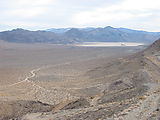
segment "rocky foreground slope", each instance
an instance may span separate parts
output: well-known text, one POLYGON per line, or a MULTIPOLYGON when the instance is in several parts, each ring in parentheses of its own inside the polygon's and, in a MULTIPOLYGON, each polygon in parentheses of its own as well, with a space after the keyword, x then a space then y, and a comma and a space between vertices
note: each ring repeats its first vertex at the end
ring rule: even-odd
MULTIPOLYGON (((50 91, 44 84, 40 84, 40 82, 33 79, 33 80, 28 81, 27 85, 32 84, 34 87, 36 83, 41 86, 44 90, 38 89, 35 94, 35 102, 31 101, 14 101, 6 102, 4 101, 0 103, 0 119, 5 120, 11 119, 30 120, 148 120, 146 119, 155 120, 160 119, 160 54, 160 40, 158 40, 149 47, 143 51, 132 55, 107 62, 103 62, 98 66, 93 68, 86 71, 80 75, 76 75, 72 76, 67 73, 69 79, 74 77, 77 81, 75 82, 71 80, 65 81, 64 80, 62 84, 57 82, 59 86, 65 86, 65 89, 57 88, 50 88, 50 91), (54 95, 58 94, 58 90, 62 92, 57 99, 58 102, 53 102, 56 98, 50 98, 54 95), (55 89, 57 92, 53 92, 55 89), (66 98, 64 96, 67 94, 66 98), (45 97, 42 96, 45 95, 45 97)), ((67 66, 63 66, 64 70, 67 66)), ((50 70, 53 71, 53 69, 50 70)))

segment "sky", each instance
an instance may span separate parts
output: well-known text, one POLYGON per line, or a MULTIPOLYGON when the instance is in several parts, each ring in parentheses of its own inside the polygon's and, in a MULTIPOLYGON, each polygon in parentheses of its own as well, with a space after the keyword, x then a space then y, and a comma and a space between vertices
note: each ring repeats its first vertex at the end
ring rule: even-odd
POLYGON ((18 28, 33 30, 42 30, 52 28, 58 28, 75 27, 79 28, 86 27, 103 27, 110 26, 118 28, 120 27, 133 29, 149 31, 156 32, 160 32, 160 0, 0 0, 0 31, 8 30, 18 28))

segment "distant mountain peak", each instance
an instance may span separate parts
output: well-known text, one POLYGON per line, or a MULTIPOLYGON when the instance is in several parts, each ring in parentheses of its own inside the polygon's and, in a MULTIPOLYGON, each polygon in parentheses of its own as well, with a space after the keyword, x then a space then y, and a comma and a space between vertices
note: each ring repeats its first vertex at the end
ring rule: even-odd
POLYGON ((154 42, 156 39, 160 38, 160 33, 158 32, 151 32, 139 31, 130 29, 122 28, 114 28, 110 26, 108 26, 104 28, 101 27, 97 28, 90 27, 82 28, 62 28, 54 29, 53 27, 52 31, 39 31, 41 30, 35 31, 31 31, 20 28, 14 29, 10 31, 8 31, 0 32, 0 39, 6 41, 10 42, 29 43, 41 42, 46 43, 55 43, 62 44, 78 42, 131 42, 150 43, 154 42))
POLYGON ((21 28, 17 28, 12 30, 13 31, 29 31, 21 28))
POLYGON ((77 28, 71 28, 71 29, 66 32, 66 33, 70 33, 75 32, 73 33, 78 32, 82 31, 77 28))
POLYGON ((111 26, 107 26, 103 29, 116 29, 111 26))

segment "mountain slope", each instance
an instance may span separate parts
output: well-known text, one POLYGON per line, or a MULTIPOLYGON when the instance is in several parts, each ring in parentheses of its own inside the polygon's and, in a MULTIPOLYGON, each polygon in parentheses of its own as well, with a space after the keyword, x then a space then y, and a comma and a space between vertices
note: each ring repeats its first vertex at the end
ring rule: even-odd
POLYGON ((52 32, 40 31, 30 31, 22 29, 14 29, 16 30, 9 31, 5 31, 0 33, 0 39, 8 42, 24 43, 53 43, 57 44, 61 43, 65 44, 66 43, 72 43, 72 41, 68 39, 61 35, 56 34, 52 32))
POLYGON ((131 42, 150 43, 154 42, 154 40, 159 38, 160 37, 160 33, 156 32, 149 32, 132 30, 124 28, 115 28, 108 26, 109 27, 101 28, 69 28, 55 29, 51 29, 44 31, 32 31, 21 29, 15 29, 11 31, 8 31, 0 32, 0 40, 2 40, 10 42, 25 43, 45 43, 64 44, 68 43, 85 42, 131 42))
POLYGON ((114 28, 109 26, 104 28, 99 28, 88 30, 90 31, 84 31, 79 29, 75 29, 75 28, 68 31, 64 34, 66 35, 70 38, 72 39, 76 39, 80 42, 135 42, 152 43, 156 38, 157 40, 160 36, 160 33, 148 32, 143 31, 139 31, 122 28, 114 28))
POLYGON ((160 52, 160 39, 156 41, 145 50, 145 53, 149 53, 152 54, 150 53, 154 54, 160 52))
POLYGON ((11 86, 6 87, 7 92, 3 92, 6 90, 1 91, 1 97, 10 100, 17 95, 21 95, 16 97, 19 99, 28 98, 27 96, 33 96, 36 102, 30 101, 19 101, 10 102, 2 101, 1 103, 0 114, 1 112, 0 119, 3 120, 13 119, 32 120, 52 120, 50 119, 59 120, 95 120, 99 119, 104 120, 108 119, 115 120, 130 120, 157 120, 160 116, 160 75, 159 77, 160 69, 160 59, 158 59, 160 56, 160 40, 158 40, 149 47, 143 51, 124 57, 111 59, 103 58, 94 59, 85 61, 75 62, 75 61, 62 65, 54 66, 42 66, 39 68, 34 69, 30 71, 31 75, 27 73, 24 81, 12 84, 12 89, 17 88, 17 94, 8 91, 11 86), (59 76, 67 79, 63 81, 59 79, 59 76), (35 78, 30 79, 34 73, 35 78), (78 74, 78 70, 83 71, 78 74), (29 87, 29 92, 25 90, 29 87), (50 78, 50 75, 54 75, 55 76, 50 78), (53 79, 57 79, 55 83, 53 79), (65 75, 62 77, 62 73, 65 75), (47 82, 49 85, 48 87, 47 82))
MULTIPOLYGON (((109 62, 103 63, 97 67, 87 71, 84 75, 89 77, 91 79, 90 83, 85 83, 89 87, 78 88, 85 91, 92 91, 96 89, 100 89, 100 94, 99 92, 95 93, 97 95, 85 96, 81 96, 82 98, 78 100, 70 100, 62 102, 55 106, 52 112, 42 115, 42 113, 30 114, 23 116, 23 120, 33 120, 37 119, 42 120, 48 120, 52 119, 57 120, 95 120, 100 119, 104 120, 109 119, 114 120, 114 119, 118 120, 122 119, 123 120, 148 120, 158 119, 160 114, 159 110, 160 92, 160 79, 159 75, 160 69, 160 62, 154 54, 147 53, 145 52, 149 51, 155 50, 157 54, 160 50, 156 48, 160 46, 160 40, 158 40, 145 50, 141 52, 125 57, 118 59, 113 60, 109 62), (83 101, 87 101, 91 103, 86 105, 83 101), (90 87, 89 84, 93 84, 90 87)), ((74 94, 78 93, 78 89, 74 89, 74 94)))

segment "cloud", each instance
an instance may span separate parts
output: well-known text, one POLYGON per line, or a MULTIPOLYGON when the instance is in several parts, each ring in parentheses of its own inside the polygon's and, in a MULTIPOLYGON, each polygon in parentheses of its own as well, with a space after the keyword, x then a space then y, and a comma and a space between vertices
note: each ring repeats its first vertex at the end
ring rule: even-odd
POLYGON ((5 12, 6 15, 11 16, 15 16, 19 17, 20 16, 22 18, 30 18, 43 14, 47 11, 45 8, 37 7, 33 7, 35 8, 22 8, 6 11, 8 12, 5 12))
MULTIPOLYGON (((159 13, 160 12, 155 12, 160 10, 160 1, 158 0, 123 0, 125 1, 121 1, 121 3, 113 4, 109 6, 105 5, 105 3, 103 7, 99 7, 91 10, 83 11, 80 12, 72 16, 71 22, 75 24, 83 26, 88 25, 94 26, 95 25, 100 25, 104 26, 105 24, 107 25, 111 25, 115 26, 118 25, 119 27, 123 26, 127 27, 126 24, 126 22, 130 23, 134 21, 137 25, 138 26, 142 19, 144 23, 151 23, 149 24, 153 23, 153 21, 157 23, 156 21, 160 18, 159 13), (152 16, 153 16, 157 19, 152 19, 152 21, 148 21, 148 18, 152 16), (140 20, 140 22, 138 24, 138 21, 136 20, 140 20), (145 18, 147 19, 143 19, 143 18, 145 18)), ((142 25, 146 26, 144 24, 142 25)), ((136 28, 140 29, 139 28, 139 27, 136 28)))
MULTIPOLYGON (((17 19, 20 18, 30 18, 44 14, 47 12, 48 8, 49 5, 53 5, 56 1, 57 0, 10 0, 10 3, 9 1, 8 3, 9 0, 6 0, 6 2, 2 2, 4 7, 5 8, 1 8, 1 11, 0 13, 6 17, 10 18, 12 17, 14 21, 15 17, 17 17, 17 19)), ((0 6, 1 7, 1 4, 0 6)))
POLYGON ((52 4, 56 1, 54 0, 14 0, 14 3, 19 6, 40 6, 43 5, 41 6, 52 4))
POLYGON ((5 25, 15 27, 20 25, 23 27, 32 29, 37 27, 37 29, 41 28, 54 27, 86 27, 91 26, 100 27, 100 26, 104 27, 108 25, 115 27, 124 27, 138 29, 143 29, 153 31, 160 29, 158 25, 160 18, 159 12, 160 12, 160 0, 77 0, 21 0, 5 0, 0 2, 0 12, 1 16, 0 19, 0 23, 5 25))

